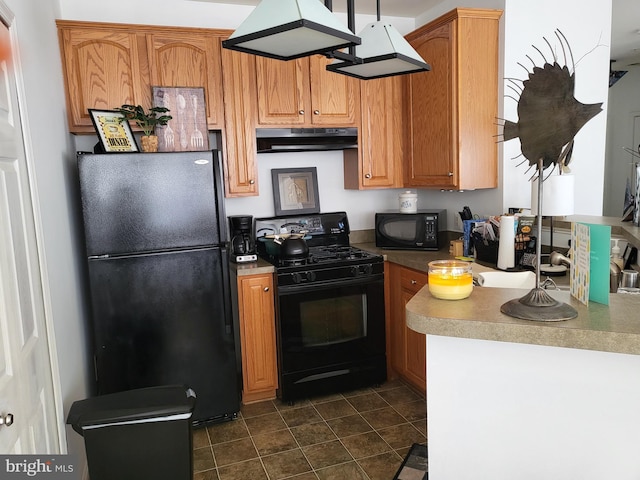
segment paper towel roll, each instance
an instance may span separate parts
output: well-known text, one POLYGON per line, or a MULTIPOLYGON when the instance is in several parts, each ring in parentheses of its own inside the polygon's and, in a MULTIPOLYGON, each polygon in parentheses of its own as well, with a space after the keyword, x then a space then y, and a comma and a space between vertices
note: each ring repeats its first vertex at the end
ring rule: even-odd
POLYGON ((497 268, 504 270, 515 267, 515 216, 502 215, 500 219, 500 231, 498 253, 497 268))

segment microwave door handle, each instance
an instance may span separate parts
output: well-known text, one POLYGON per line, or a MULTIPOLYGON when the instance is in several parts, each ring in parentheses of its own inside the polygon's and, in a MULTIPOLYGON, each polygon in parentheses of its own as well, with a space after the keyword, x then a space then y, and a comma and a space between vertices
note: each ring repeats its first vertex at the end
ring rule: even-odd
POLYGON ((417 233, 416 244, 420 244, 421 245, 425 243, 426 239, 427 227, 426 229, 427 222, 426 217, 422 216, 421 221, 417 222, 418 226, 417 228, 418 232, 417 233))

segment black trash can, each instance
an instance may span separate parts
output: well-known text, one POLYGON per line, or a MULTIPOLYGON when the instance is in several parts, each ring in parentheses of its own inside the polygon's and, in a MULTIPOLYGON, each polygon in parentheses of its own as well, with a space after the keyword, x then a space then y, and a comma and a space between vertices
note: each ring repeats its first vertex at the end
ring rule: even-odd
POLYGON ((157 480, 192 480, 193 469, 192 458, 192 426, 191 418, 195 403, 195 392, 183 386, 171 385, 132 390, 94 397, 74 402, 67 417, 67 424, 84 437, 90 480, 138 480, 146 478, 157 480))

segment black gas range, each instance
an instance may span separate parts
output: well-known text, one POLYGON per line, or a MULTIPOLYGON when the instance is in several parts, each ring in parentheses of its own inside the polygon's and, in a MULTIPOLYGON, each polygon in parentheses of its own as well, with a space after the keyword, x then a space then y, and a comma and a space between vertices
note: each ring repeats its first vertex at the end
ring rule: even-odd
POLYGON ((365 276, 382 274, 384 269, 382 256, 350 245, 349 237, 350 231, 346 211, 291 217, 257 218, 255 227, 259 256, 276 266, 278 286, 313 284, 344 279, 361 278, 365 276), (290 258, 269 251, 267 243, 260 241, 260 237, 282 234, 301 234, 308 246, 309 252, 307 256, 290 258))
POLYGON ((322 395, 384 383, 386 375, 383 257, 349 245, 349 224, 345 211, 300 216, 257 218, 255 225, 258 255, 275 266, 276 276, 276 325, 279 377, 279 397, 289 402, 315 395, 322 395), (308 247, 308 254, 291 258, 282 255, 267 242, 261 242, 259 237, 283 233, 302 235, 308 247))

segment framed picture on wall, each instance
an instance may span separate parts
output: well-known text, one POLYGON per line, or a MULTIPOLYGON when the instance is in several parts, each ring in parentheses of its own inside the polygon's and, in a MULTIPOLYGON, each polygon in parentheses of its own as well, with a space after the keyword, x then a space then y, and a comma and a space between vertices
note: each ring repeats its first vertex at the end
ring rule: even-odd
POLYGON ((128 121, 124 115, 117 111, 93 109, 88 109, 92 121, 98 135, 102 150, 107 153, 118 152, 138 152, 139 150, 128 121))
POLYGON ((316 167, 309 167, 307 168, 298 168, 276 169, 271 170, 272 178, 275 214, 278 215, 320 213, 317 174, 316 167))
POLYGON ((156 132, 158 139, 158 151, 172 152, 185 151, 200 151, 209 150, 209 142, 204 88, 200 87, 169 87, 153 86, 152 90, 153 96, 153 105, 157 107, 167 107, 172 118, 165 126, 157 127, 156 132))

